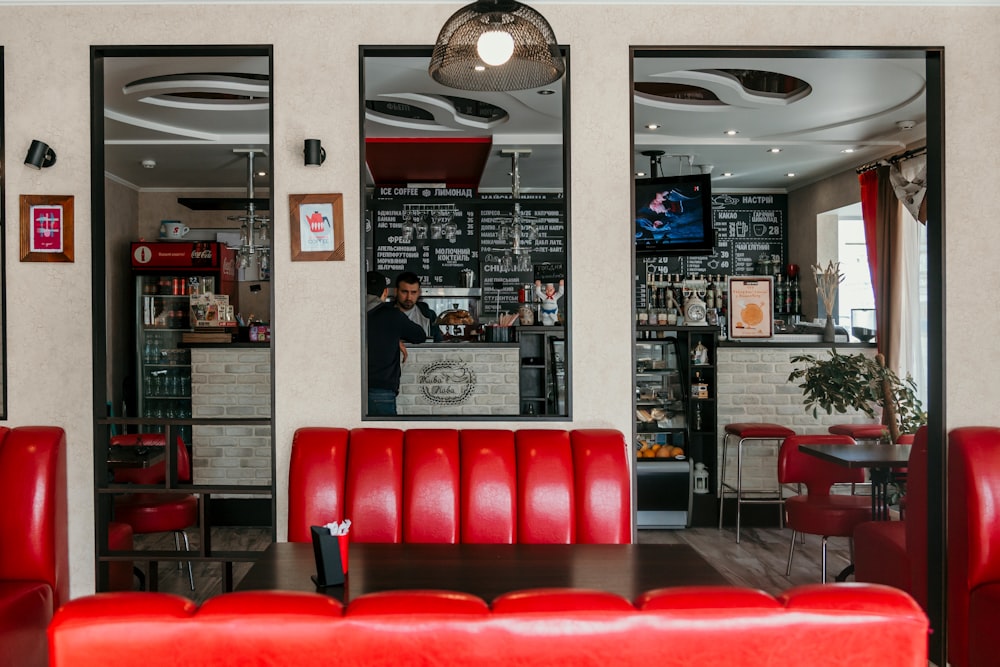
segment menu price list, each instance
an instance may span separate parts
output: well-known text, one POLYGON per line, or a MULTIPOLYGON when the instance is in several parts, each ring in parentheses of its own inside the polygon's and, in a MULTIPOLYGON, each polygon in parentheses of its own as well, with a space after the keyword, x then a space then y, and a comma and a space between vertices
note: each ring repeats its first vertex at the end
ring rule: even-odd
POLYGON ((716 237, 715 250, 709 255, 643 257, 637 266, 636 304, 645 307, 645 276, 650 273, 678 274, 682 276, 697 275, 754 275, 760 273, 761 259, 779 257, 778 266, 783 266, 787 251, 787 194, 714 194, 713 199, 713 227, 716 237))
POLYGON ((536 233, 534 240, 527 252, 530 257, 529 264, 518 267, 517 257, 509 257, 511 242, 509 236, 514 207, 509 195, 506 201, 485 202, 480 212, 480 230, 482 265, 482 279, 487 313, 517 312, 519 288, 525 284, 532 284, 533 295, 536 265, 551 264, 565 265, 566 253, 566 232, 564 208, 561 202, 531 201, 521 202, 521 219, 532 224, 536 233))
POLYGON ((441 233, 434 224, 417 225, 416 230, 409 233, 404 232, 405 220, 414 217, 398 203, 378 202, 374 214, 374 260, 376 269, 392 277, 408 270, 419 276, 423 285, 430 286, 458 286, 460 272, 467 267, 475 270, 479 262, 478 232, 475 213, 466 207, 457 207, 449 220, 456 227, 450 237, 441 233))

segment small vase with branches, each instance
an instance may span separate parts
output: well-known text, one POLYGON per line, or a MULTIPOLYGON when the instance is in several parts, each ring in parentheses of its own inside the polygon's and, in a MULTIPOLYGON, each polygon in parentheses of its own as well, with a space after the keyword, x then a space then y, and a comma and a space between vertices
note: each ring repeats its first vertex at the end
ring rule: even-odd
POLYGON ((840 270, 840 263, 830 260, 825 268, 814 264, 812 268, 816 283, 816 289, 818 298, 822 304, 826 313, 826 323, 823 336, 824 342, 835 342, 835 332, 833 317, 838 287, 844 281, 845 276, 840 270))

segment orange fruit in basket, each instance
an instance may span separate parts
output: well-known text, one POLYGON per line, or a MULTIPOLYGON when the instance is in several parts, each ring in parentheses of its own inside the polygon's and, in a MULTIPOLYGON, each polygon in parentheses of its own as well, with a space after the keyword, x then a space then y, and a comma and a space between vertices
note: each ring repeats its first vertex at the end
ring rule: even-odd
POLYGON ((664 446, 657 451, 655 455, 656 458, 670 458, 671 454, 672 447, 664 446))
POLYGON ((754 303, 747 303, 740 312, 741 319, 749 326, 757 326, 763 321, 764 315, 760 306, 754 303))
POLYGON ((683 456, 684 452, 683 448, 674 446, 676 447, 672 447, 671 457, 672 456, 683 456))

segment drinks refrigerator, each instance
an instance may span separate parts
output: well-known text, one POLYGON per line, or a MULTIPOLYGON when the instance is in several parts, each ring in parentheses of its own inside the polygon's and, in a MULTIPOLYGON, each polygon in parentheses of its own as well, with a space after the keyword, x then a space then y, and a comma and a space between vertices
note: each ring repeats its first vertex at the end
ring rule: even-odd
MULTIPOLYGON (((217 242, 140 242, 131 243, 131 263, 135 281, 135 321, 137 400, 136 410, 139 416, 157 419, 188 419, 192 417, 191 370, 190 349, 181 345, 184 332, 192 332, 189 306, 191 294, 211 293, 228 295, 232 305, 236 308, 237 276, 235 251, 217 242)), ((186 443, 191 444, 191 426, 183 426, 178 431, 186 443)), ((146 432, 163 432, 164 426, 150 425, 141 429, 146 432)))

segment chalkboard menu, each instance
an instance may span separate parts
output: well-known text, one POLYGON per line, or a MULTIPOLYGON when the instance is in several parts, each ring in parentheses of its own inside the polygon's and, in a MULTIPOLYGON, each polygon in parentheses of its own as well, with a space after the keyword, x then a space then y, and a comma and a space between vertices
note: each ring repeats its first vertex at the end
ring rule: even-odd
POLYGON ((380 186, 369 208, 373 219, 374 268, 392 277, 404 271, 411 271, 419 276, 422 284, 428 286, 460 286, 460 272, 467 268, 478 274, 479 264, 479 237, 477 219, 471 199, 475 191, 470 188, 447 188, 380 186))
POLYGON ((535 230, 529 242, 526 231, 522 233, 525 255, 511 254, 515 201, 510 193, 477 194, 470 188, 379 186, 368 206, 373 236, 373 267, 392 278, 404 271, 414 271, 426 287, 461 287, 460 273, 470 268, 476 277, 474 287, 482 287, 484 316, 493 316, 497 311, 515 313, 518 305, 518 287, 532 283, 537 278, 549 282, 564 278, 567 252, 565 202, 560 193, 522 193, 518 200, 521 226, 535 230))
POLYGON ((484 290, 485 312, 495 313, 498 302, 500 312, 517 312, 518 287, 525 284, 533 284, 535 279, 554 278, 553 265, 565 278, 566 243, 565 206, 561 195, 550 195, 542 193, 521 194, 519 201, 521 221, 532 224, 536 233, 526 261, 519 267, 518 257, 510 254, 511 243, 510 236, 515 205, 510 194, 484 194, 479 222, 482 263, 482 286, 484 290))
POLYGON ((785 266, 787 254, 787 194, 726 194, 714 193, 712 199, 713 228, 716 237, 715 250, 711 255, 643 257, 637 258, 637 304, 642 308, 645 304, 645 277, 647 273, 679 274, 683 277, 691 275, 755 275, 761 273, 761 260, 778 258, 778 266, 785 266))

